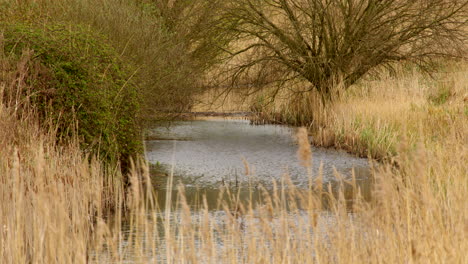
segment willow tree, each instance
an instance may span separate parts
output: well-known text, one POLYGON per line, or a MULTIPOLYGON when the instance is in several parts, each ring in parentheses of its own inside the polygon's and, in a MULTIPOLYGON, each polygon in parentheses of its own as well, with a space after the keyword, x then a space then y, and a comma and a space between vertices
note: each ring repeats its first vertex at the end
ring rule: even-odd
POLYGON ((333 88, 339 83, 341 87, 348 88, 365 75, 382 66, 391 66, 394 61, 409 61, 426 68, 434 58, 445 56, 463 56, 467 34, 467 1, 449 0, 238 0, 231 3, 223 15, 224 20, 238 40, 236 45, 237 49, 230 51, 235 62, 231 63, 234 82, 247 77, 256 80, 255 86, 261 88, 261 84, 291 80, 306 80, 311 84, 309 88, 319 92, 324 99, 331 99, 333 88))

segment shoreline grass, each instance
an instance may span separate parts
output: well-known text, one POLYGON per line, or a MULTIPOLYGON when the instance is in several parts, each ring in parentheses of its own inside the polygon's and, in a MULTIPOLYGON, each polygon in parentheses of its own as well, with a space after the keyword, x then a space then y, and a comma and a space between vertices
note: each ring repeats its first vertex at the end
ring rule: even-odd
MULTIPOLYGON (((257 114, 256 119, 260 121, 308 127, 314 145, 324 147, 331 147, 343 150, 362 157, 370 157, 378 160, 389 161, 398 154, 399 143, 406 140, 411 149, 419 143, 432 144, 442 143, 449 133, 455 133, 461 144, 466 136, 464 124, 468 115, 467 108, 468 94, 467 77, 467 63, 459 62, 448 66, 447 72, 439 72, 434 78, 414 70, 409 72, 401 69, 395 76, 385 76, 377 80, 365 80, 346 91, 332 104, 324 106, 317 95, 298 94, 286 95, 280 95, 277 101, 273 103, 264 103, 265 99, 261 100, 253 98, 253 107, 257 114), (453 132, 452 127, 457 128, 453 132)), ((260 94, 259 98, 268 98, 260 94)))

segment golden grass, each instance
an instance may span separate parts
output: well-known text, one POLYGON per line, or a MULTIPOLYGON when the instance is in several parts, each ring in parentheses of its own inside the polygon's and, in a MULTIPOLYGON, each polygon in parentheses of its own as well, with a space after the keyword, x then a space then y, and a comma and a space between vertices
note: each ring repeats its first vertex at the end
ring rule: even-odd
POLYGON ((82 263, 86 262, 93 235, 94 221, 103 217, 103 213, 111 208, 117 208, 122 205, 121 199, 120 178, 115 169, 103 167, 97 159, 88 159, 79 148, 77 141, 61 145, 56 144, 55 131, 44 124, 40 125, 36 114, 29 104, 27 96, 20 92, 31 88, 24 82, 24 77, 29 74, 27 65, 23 59, 16 62, 10 58, 0 57, 0 217, 0 263, 82 263))
POLYGON ((30 121, 6 120, 4 109, 0 109, 2 120, 0 136, 0 166, 1 184, 0 226, 2 230, 0 237, 0 262, 8 263, 84 263, 87 257, 89 244, 92 236, 93 222, 93 216, 102 216, 103 206, 107 204, 114 205, 114 201, 107 201, 114 198, 116 193, 112 190, 107 190, 104 186, 103 172, 100 164, 95 161, 90 163, 85 159, 78 148, 66 147, 55 147, 50 137, 44 135, 35 125, 26 124, 30 121), (14 137, 23 137, 14 139, 6 133, 13 133, 14 137))
MULTIPOLYGON (((374 199, 370 202, 363 201, 358 189, 354 190, 354 202, 350 211, 342 192, 330 196, 331 191, 321 188, 320 181, 312 182, 312 191, 298 190, 288 184, 287 178, 275 188, 272 194, 265 194, 263 203, 255 205, 236 202, 236 193, 231 194, 232 203, 222 203, 220 208, 225 212, 217 216, 202 205, 200 210, 192 211, 186 204, 184 196, 180 194, 177 208, 168 211, 153 209, 149 211, 143 206, 135 207, 127 246, 121 251, 123 259, 129 258, 141 263, 160 261, 172 263, 385 263, 464 263, 468 243, 465 238, 468 232, 465 197, 468 187, 466 176, 466 155, 447 159, 447 153, 466 153, 466 147, 457 143, 431 150, 419 145, 416 155, 401 154, 398 159, 401 169, 397 171, 392 166, 384 166, 374 173, 375 186, 373 191, 374 199), (328 198, 329 211, 324 211, 321 201, 328 198), (164 229, 156 231, 158 223, 164 229), (166 221, 170 215, 175 221, 166 221)), ((146 191, 142 188, 133 192, 146 191)), ((449 143, 455 138, 447 138, 449 143)))
POLYGON ((457 67, 455 72, 439 74, 434 81, 423 74, 417 73, 405 74, 403 78, 386 78, 380 81, 366 82, 355 88, 355 94, 346 96, 339 102, 333 106, 332 117, 326 126, 331 139, 322 138, 323 141, 333 141, 333 145, 353 151, 357 149, 360 155, 369 154, 374 157, 383 158, 396 155, 398 151, 398 146, 402 141, 406 141, 410 148, 421 142, 427 145, 443 143, 450 133, 454 133, 460 144, 466 140, 467 96, 467 72, 466 63, 457 67))
MULTIPOLYGON (((180 219, 177 223, 164 222, 164 233, 154 238, 154 226, 145 222, 133 231, 134 241, 138 246, 136 255, 141 262, 157 259, 177 263, 391 263, 463 263, 467 260, 464 253, 468 248, 468 243, 465 238, 468 232, 467 204, 464 198, 468 191, 467 170, 466 117, 459 113, 464 106, 463 78, 455 77, 455 91, 447 102, 441 105, 428 104, 426 96, 432 91, 424 89, 419 96, 403 96, 405 91, 413 94, 413 90, 394 90, 388 91, 397 95, 394 106, 387 104, 388 98, 381 94, 353 95, 337 104, 329 126, 345 124, 337 121, 359 115, 364 124, 384 127, 391 122, 399 122, 394 130, 379 132, 415 135, 414 138, 404 137, 395 142, 397 155, 393 157, 399 166, 398 170, 390 165, 384 165, 373 173, 374 182, 373 199, 369 204, 359 196, 359 190, 354 190, 354 202, 351 214, 343 195, 332 196, 328 190, 321 190, 320 180, 312 184, 314 191, 303 192, 282 186, 279 182, 273 195, 265 195, 264 202, 254 210, 253 206, 236 204, 234 195, 234 205, 224 207, 225 215, 219 219, 204 209, 199 212, 191 212, 184 202, 183 195, 179 197, 181 202, 178 210, 168 212, 180 219), (321 202, 323 196, 330 197, 330 211, 324 213, 321 202), (368 109, 380 110, 381 115, 370 113, 368 109), (451 126, 445 127, 448 116, 452 121, 451 126), (146 249, 142 241, 153 241, 146 249), (456 115, 436 115, 437 111, 456 115), (350 111, 337 111, 348 106, 350 111), (293 210, 285 208, 288 201, 293 210), (412 104, 422 104, 412 110, 412 104), (303 210, 294 210, 295 204, 303 210), (382 118, 377 123, 373 118, 382 118)), ((151 224, 158 221, 156 215, 164 213, 156 210, 150 219, 151 224)), ((389 81, 373 82, 387 88, 393 87, 389 81)), ((401 83, 403 88, 410 79, 393 79, 394 83, 401 83)), ((414 88, 421 86, 408 86, 414 88)))
POLYGON ((410 148, 414 148, 415 144, 421 141, 425 143, 440 142, 450 133, 455 132, 461 143, 466 134, 466 129, 463 125, 466 121, 468 96, 467 63, 456 63, 446 67, 446 72, 434 73, 434 79, 420 72, 400 69, 395 76, 384 76, 378 80, 365 80, 341 93, 340 97, 332 104, 323 106, 318 96, 313 94, 292 93, 288 91, 284 92, 274 104, 264 104, 261 100, 255 108, 258 112, 258 118, 263 121, 307 126, 312 136, 313 143, 320 146, 340 148, 364 157, 370 156, 377 159, 388 159, 397 155, 397 148, 401 141, 406 140, 410 148))

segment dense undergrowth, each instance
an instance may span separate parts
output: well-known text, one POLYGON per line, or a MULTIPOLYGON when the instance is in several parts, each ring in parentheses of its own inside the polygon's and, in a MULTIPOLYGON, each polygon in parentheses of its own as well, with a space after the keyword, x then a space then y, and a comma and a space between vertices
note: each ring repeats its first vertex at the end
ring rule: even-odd
POLYGON ((16 104, 19 109, 23 106, 14 100, 22 100, 23 104, 31 103, 43 123, 55 128, 59 140, 67 140, 77 133, 84 151, 96 153, 104 160, 115 163, 120 160, 126 168, 130 158, 140 152, 141 145, 137 117, 139 103, 137 90, 127 68, 119 58, 118 54, 97 35, 83 28, 57 24, 37 26, 29 24, 3 22, 1 26, 3 35, 2 44, 2 80, 10 85, 5 91, 3 100, 9 104, 16 104))
POLYGON ((57 130, 52 117, 44 118, 39 105, 39 97, 44 90, 37 90, 45 86, 31 86, 27 79, 39 73, 33 70, 41 66, 32 62, 32 53, 24 53, 20 58, 0 56, 0 63, 2 71, 0 86, 0 147, 0 228, 0 263, 84 263, 87 258, 89 243, 92 236, 94 222, 110 209, 114 210, 122 204, 119 200, 123 179, 121 172, 108 162, 104 163, 94 155, 86 154, 76 133, 62 142, 57 141, 57 130))

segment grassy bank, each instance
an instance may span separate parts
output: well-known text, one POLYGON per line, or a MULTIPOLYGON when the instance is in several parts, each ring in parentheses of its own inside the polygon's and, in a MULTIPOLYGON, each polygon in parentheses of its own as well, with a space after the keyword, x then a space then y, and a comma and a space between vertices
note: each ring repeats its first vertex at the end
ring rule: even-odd
POLYGON ((402 152, 413 151, 419 143, 429 148, 433 146, 444 145, 452 133, 461 145, 466 142, 467 100, 467 64, 459 64, 448 69, 444 72, 434 74, 435 79, 417 72, 408 73, 386 78, 378 81, 366 82, 343 98, 330 111, 331 117, 322 127, 314 132, 315 142, 320 145, 330 146, 331 145, 351 151, 363 156, 368 155, 378 159, 394 157, 402 152), (406 143, 408 149, 401 149, 402 142, 406 143))
POLYGON ((252 108, 256 111, 260 121, 288 124, 308 127, 314 144, 318 146, 333 147, 346 150, 363 157, 369 156, 379 160, 385 159, 390 160, 403 151, 407 152, 415 149, 416 145, 421 144, 428 146, 443 144, 450 134, 455 133, 461 144, 466 137, 467 101, 467 63, 460 62, 444 66, 444 70, 433 72, 432 76, 415 70, 404 70, 401 66, 397 73, 382 76, 378 79, 363 80, 358 84, 341 93, 340 97, 334 102, 324 106, 318 95, 302 93, 284 95, 279 95, 274 103, 270 103, 261 96, 253 100, 252 108), (402 150, 399 146, 403 143, 407 144, 409 149, 402 150))

